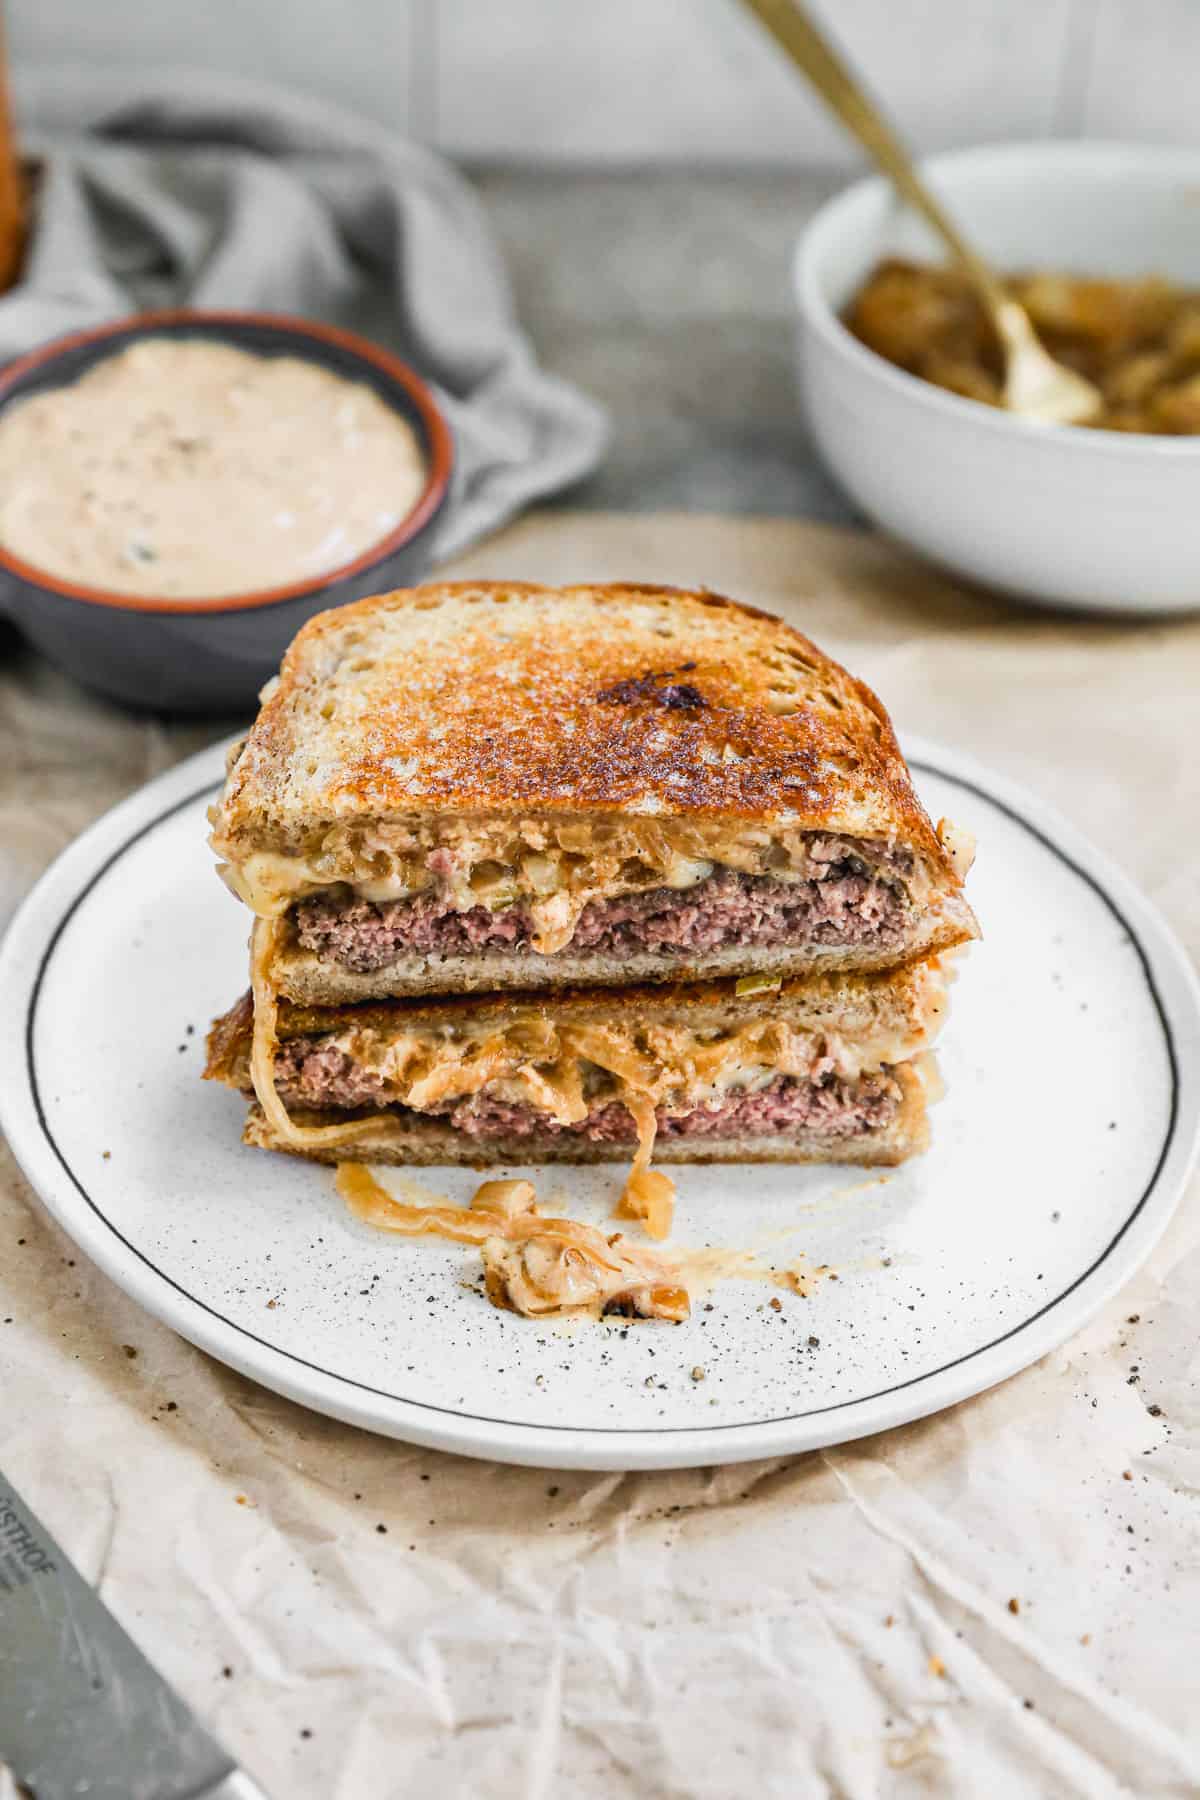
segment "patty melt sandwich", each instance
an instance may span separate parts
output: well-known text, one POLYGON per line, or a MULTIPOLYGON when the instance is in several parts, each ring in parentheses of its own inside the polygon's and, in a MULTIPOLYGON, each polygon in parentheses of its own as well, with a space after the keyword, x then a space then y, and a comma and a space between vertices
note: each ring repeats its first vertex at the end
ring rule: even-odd
POLYGON ((978 934, 961 886, 971 850, 945 821, 935 829, 919 803, 885 709, 870 691, 783 621, 708 592, 620 585, 555 590, 514 583, 453 583, 384 595, 316 617, 296 637, 249 736, 233 755, 211 835, 227 882, 259 918, 255 955, 261 980, 298 1005, 329 1006, 418 995, 888 968, 919 960, 978 934))

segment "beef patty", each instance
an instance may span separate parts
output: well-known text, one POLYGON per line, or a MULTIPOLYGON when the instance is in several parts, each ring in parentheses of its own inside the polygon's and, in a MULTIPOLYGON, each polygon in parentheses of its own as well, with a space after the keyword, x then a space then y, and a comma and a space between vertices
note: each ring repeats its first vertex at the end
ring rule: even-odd
MULTIPOLYGON (((616 955, 638 952, 705 953, 729 946, 771 947, 807 943, 830 945, 890 944, 901 940, 909 908, 904 895, 893 883, 872 876, 848 857, 828 863, 814 878, 789 882, 723 870, 684 890, 662 887, 586 904, 566 949, 616 955)), ((482 907, 456 912, 438 894, 382 903, 320 895, 302 901, 292 911, 300 944, 321 958, 362 974, 378 970, 405 954, 441 955, 530 949, 534 927, 527 907, 520 903, 495 911, 482 907)))
MULTIPOLYGON (((886 1127, 896 1115, 902 1095, 896 1082, 887 1070, 850 1081, 827 1075, 816 1081, 781 1076, 756 1090, 730 1090, 719 1101, 681 1113, 657 1109, 658 1131, 662 1137, 773 1135, 803 1130, 843 1139, 886 1127)), ((637 1135, 633 1117, 619 1101, 599 1100, 582 1122, 565 1126, 531 1104, 500 1099, 485 1092, 446 1102, 423 1113, 396 1106, 389 1109, 415 1120, 436 1115, 466 1134, 482 1140, 515 1136, 578 1135, 595 1142, 634 1143, 637 1135)), ((384 1076, 355 1062, 340 1046, 319 1037, 297 1037, 281 1044, 276 1061, 276 1086, 285 1103, 296 1108, 335 1109, 389 1108, 389 1084, 384 1076)))

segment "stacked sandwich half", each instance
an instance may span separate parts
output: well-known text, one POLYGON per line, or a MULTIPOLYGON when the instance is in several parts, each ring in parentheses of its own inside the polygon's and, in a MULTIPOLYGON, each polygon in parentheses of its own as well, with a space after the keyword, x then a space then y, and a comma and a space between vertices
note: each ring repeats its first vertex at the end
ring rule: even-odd
POLYGON ((961 885, 970 851, 945 821, 935 830, 917 800, 885 710, 866 688, 780 620, 709 593, 631 586, 548 588, 498 583, 441 585, 386 595, 315 618, 293 642, 248 737, 233 753, 212 836, 227 882, 254 913, 250 994, 213 1028, 208 1073, 253 1096, 246 1141, 323 1160, 472 1165, 632 1159, 626 1210, 653 1212, 648 1160, 898 1162, 927 1142, 928 1048, 946 1011, 941 953, 977 934, 961 885))

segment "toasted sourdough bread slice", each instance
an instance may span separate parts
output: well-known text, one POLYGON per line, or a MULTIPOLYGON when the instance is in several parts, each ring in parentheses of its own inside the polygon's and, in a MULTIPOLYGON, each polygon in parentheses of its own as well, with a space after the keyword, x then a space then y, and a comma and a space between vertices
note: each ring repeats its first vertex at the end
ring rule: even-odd
MULTIPOLYGON (((278 1042, 353 1030, 394 1039, 420 1033, 431 1042, 461 1043, 493 1032, 536 1025, 609 1028, 631 1038, 650 1028, 683 1029, 696 1033, 728 1031, 755 1024, 785 1024, 793 1030, 838 1037, 874 1051, 867 1065, 901 1061, 933 1041, 945 1020, 949 973, 937 958, 889 972, 854 972, 782 979, 638 986, 612 993, 591 988, 428 997, 341 1006, 280 1002, 276 1027, 278 1042)), ((244 1088, 249 1084, 245 1069, 253 1018, 252 996, 246 994, 212 1024, 205 1078, 244 1088)))
POLYGON ((732 985, 641 988, 613 996, 594 991, 403 1002, 339 1009, 280 1006, 275 1023, 270 1094, 253 1067, 254 1004, 248 995, 212 1027, 206 1075, 248 1094, 257 1086, 272 1122, 258 1114, 255 1141, 303 1151, 362 1152, 392 1141, 400 1159, 438 1160, 457 1145, 456 1161, 503 1161, 522 1145, 521 1159, 590 1160, 627 1155, 634 1139, 648 1150, 656 1135, 668 1160, 734 1159, 729 1145, 753 1142, 763 1155, 861 1160, 865 1151, 903 1154, 918 1145, 917 1104, 895 1068, 928 1050, 946 1011, 944 972, 933 964, 888 976, 828 977, 740 995, 732 985))
POLYGON ((314 618, 293 641, 246 742, 234 752, 211 838, 232 887, 262 917, 294 912, 277 950, 275 980, 293 999, 330 1002, 439 989, 660 979, 772 969, 893 966, 978 935, 961 887, 969 852, 950 826, 935 831, 918 801, 885 710, 873 694, 783 621, 709 592, 627 585, 546 589, 523 584, 451 583, 382 596, 314 618), (646 945, 626 915, 590 950, 571 942, 589 905, 712 906, 720 908, 700 950, 685 930, 653 931, 646 945), (734 900, 756 909, 764 895, 785 915, 787 899, 808 900, 815 923, 719 935, 734 900), (338 913, 354 906, 365 916, 339 932, 338 913), (305 915, 309 896, 321 899, 323 918, 305 915), (729 884, 764 884, 745 895, 729 884))

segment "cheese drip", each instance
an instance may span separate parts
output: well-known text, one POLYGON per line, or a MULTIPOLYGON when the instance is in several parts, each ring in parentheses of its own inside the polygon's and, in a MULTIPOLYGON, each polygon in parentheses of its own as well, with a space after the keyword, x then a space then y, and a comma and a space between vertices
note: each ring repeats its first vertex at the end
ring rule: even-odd
POLYGON ((614 1216, 641 1220, 648 1235, 660 1241, 669 1235, 673 1219, 676 1192, 674 1180, 661 1171, 652 1171, 649 1166, 657 1133, 657 1119, 654 1104, 647 1096, 625 1096, 624 1102, 634 1119, 639 1139, 633 1163, 614 1216))
MULTIPOLYGON (((657 1131, 657 1107, 665 1103, 683 1111, 751 1082, 808 1073, 819 1053, 821 1039, 778 1022, 756 1020, 707 1042, 683 1026, 558 1025, 532 1014, 488 1033, 474 1032, 457 1041, 418 1031, 389 1035, 367 1027, 353 1028, 329 1039, 359 1065, 376 1070, 387 1079, 393 1101, 419 1111, 489 1089, 528 1102, 564 1126, 582 1122, 597 1101, 584 1093, 585 1065, 604 1071, 611 1087, 603 1099, 623 1105, 634 1120, 638 1146, 615 1216, 641 1220, 650 1236, 661 1240, 670 1233, 676 1191, 671 1177, 650 1168, 657 1131)), ((304 1141, 333 1143, 339 1138, 309 1138, 304 1141)), ((386 1124, 388 1115, 380 1113, 373 1123, 386 1124)))
POLYGON ((251 979, 254 1007, 250 1068, 255 1093, 268 1121, 283 1140, 298 1148, 351 1142, 363 1136, 368 1129, 378 1129, 378 1120, 349 1121, 335 1126, 303 1127, 292 1120, 276 1090, 274 1068, 278 1042, 277 1030, 278 996, 268 973, 281 929, 275 920, 256 919, 252 936, 251 979))
MULTIPOLYGON (((255 1093, 269 1123, 284 1142, 300 1148, 350 1143, 369 1134, 399 1135, 401 1123, 385 1113, 329 1126, 303 1126, 292 1119, 278 1093, 275 1080, 275 1060, 278 1047, 278 995, 270 977, 271 960, 282 929, 278 921, 257 919, 253 930, 251 976, 254 1007, 250 1070, 255 1093)), ((668 1177, 651 1177, 648 1168, 657 1129, 653 1102, 640 1101, 636 1092, 631 1110, 638 1128, 638 1151, 621 1203, 625 1217, 645 1218, 650 1234, 661 1237, 669 1232, 674 1188, 668 1177)), ((555 1084, 527 1065, 518 1071, 540 1103, 566 1122, 578 1122, 589 1110, 582 1096, 582 1077, 577 1063, 555 1084)))
POLYGON ((364 1118, 311 1127, 293 1121, 275 1086, 278 998, 270 973, 273 954, 286 928, 279 921, 258 919, 252 939, 253 1032, 250 1061, 251 1079, 264 1114, 281 1140, 298 1148, 350 1143, 360 1138, 404 1135, 406 1124, 382 1108, 396 1104, 421 1113, 489 1090, 501 1098, 530 1104, 564 1127, 582 1123, 596 1104, 623 1104, 635 1123, 637 1147, 616 1215, 641 1220, 650 1236, 663 1239, 670 1232, 675 1186, 669 1177, 650 1168, 657 1132, 657 1109, 683 1113, 721 1099, 732 1089, 764 1085, 782 1075, 810 1080, 830 1071, 848 1079, 910 1057, 932 1038, 941 1019, 940 978, 931 976, 929 1001, 903 1031, 894 1025, 849 1041, 832 1032, 793 1027, 785 1020, 756 1018, 708 1037, 686 1025, 552 1022, 536 1009, 496 1027, 480 1025, 453 1036, 429 1030, 394 1031, 366 1025, 320 1036, 360 1066, 378 1072, 388 1084, 377 1111, 364 1118), (585 1093, 585 1073, 590 1066, 608 1078, 603 1092, 585 1093))

